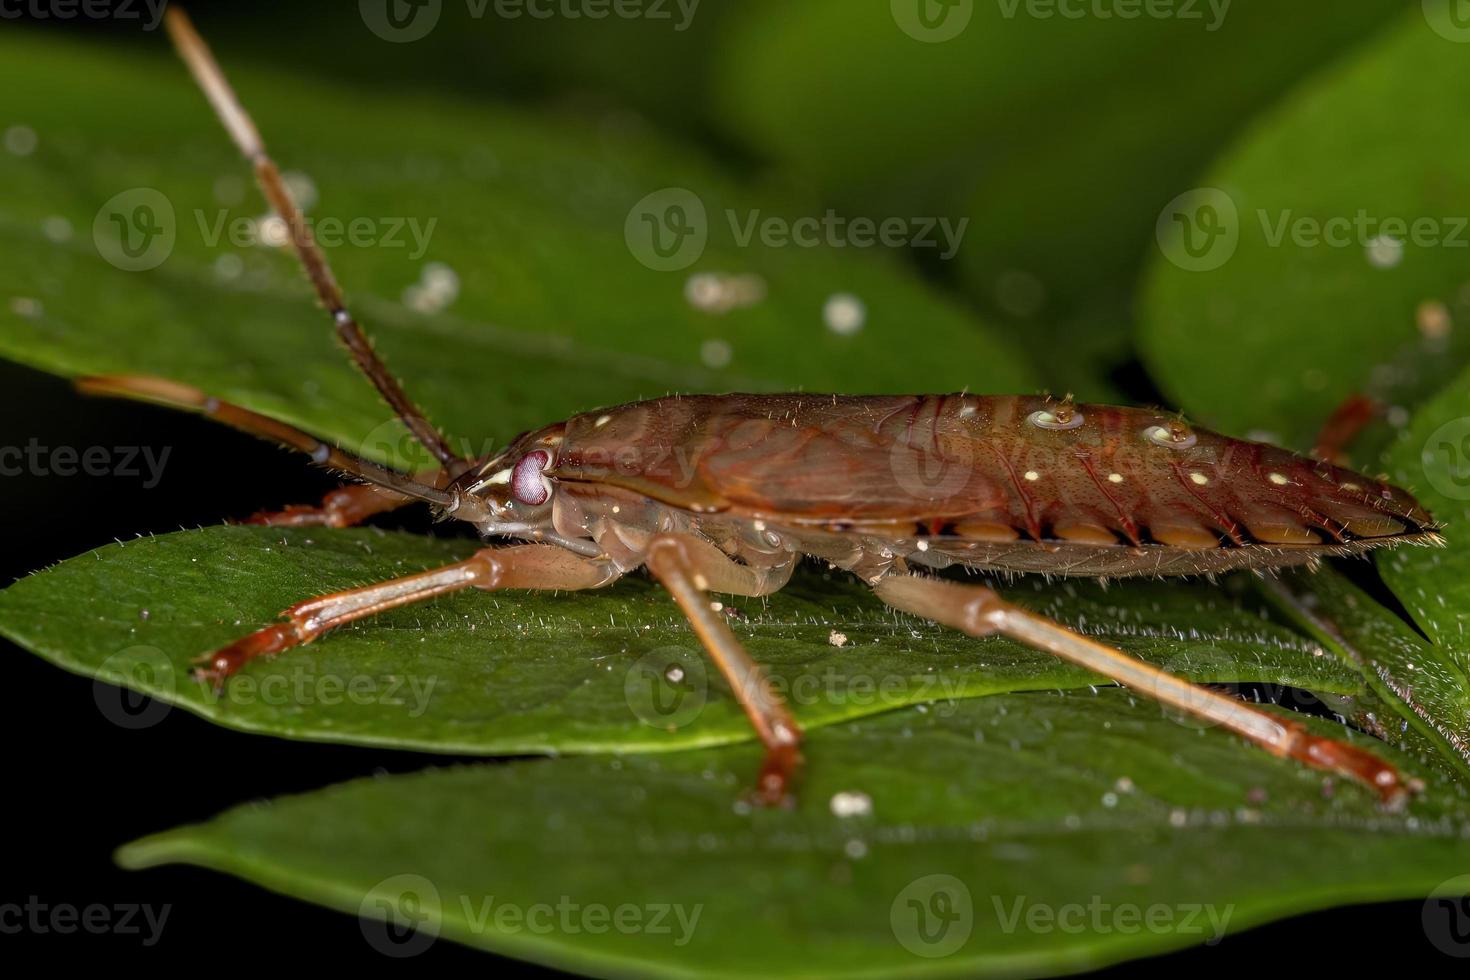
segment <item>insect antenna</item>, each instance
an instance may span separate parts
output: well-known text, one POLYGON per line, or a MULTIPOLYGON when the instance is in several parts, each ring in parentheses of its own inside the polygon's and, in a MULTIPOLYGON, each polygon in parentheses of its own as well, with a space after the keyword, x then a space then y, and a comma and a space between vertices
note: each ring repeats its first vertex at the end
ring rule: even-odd
POLYGON ((255 125, 188 16, 178 5, 171 5, 165 10, 164 23, 179 53, 229 135, 254 168, 258 184, 275 212, 287 225, 293 247, 320 301, 332 317, 337 335, 356 364, 415 437, 447 470, 465 462, 449 445, 393 377, 348 309, 340 288, 301 211, 270 156, 255 125))
POLYGON ((299 429, 236 405, 222 401, 190 386, 169 380, 144 376, 116 375, 83 377, 76 380, 76 387, 85 394, 126 398, 202 414, 239 430, 306 453, 316 463, 410 498, 426 502, 443 509, 446 516, 475 522, 488 519, 491 515, 483 502, 472 496, 426 484, 330 445, 299 429))

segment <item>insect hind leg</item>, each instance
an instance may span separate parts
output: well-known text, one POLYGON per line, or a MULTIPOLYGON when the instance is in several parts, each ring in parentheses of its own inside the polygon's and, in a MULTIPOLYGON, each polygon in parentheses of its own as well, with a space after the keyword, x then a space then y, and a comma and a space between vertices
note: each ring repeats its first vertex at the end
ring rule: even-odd
POLYGON ((1101 674, 1139 693, 1236 732, 1274 755, 1291 758, 1312 767, 1347 776, 1371 788, 1390 808, 1402 807, 1411 793, 1423 789, 1419 781, 1405 778, 1393 765, 1365 750, 1343 741, 1315 736, 1298 723, 1288 721, 1168 673, 1122 651, 1083 636, 1050 619, 1007 602, 990 588, 896 573, 878 580, 873 587, 878 596, 891 606, 978 637, 1001 634, 1101 674))

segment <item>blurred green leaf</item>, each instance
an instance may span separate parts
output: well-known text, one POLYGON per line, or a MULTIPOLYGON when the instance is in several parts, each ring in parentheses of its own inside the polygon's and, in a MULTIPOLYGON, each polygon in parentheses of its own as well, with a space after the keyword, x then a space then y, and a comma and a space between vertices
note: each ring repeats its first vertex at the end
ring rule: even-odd
POLYGON ((1419 897, 1443 884, 1446 895, 1470 890, 1461 872, 1470 854, 1470 805, 1453 787, 1436 783, 1408 817, 1382 814, 1364 790, 1339 786, 1215 731, 1201 734, 1144 711, 1123 691, 1006 695, 966 702, 950 714, 899 712, 814 733, 799 804, 794 811, 751 810, 735 802, 759 760, 753 746, 618 759, 583 758, 464 767, 359 781, 241 809, 128 845, 117 856, 129 868, 184 862, 228 872, 274 890, 361 915, 369 943, 403 956, 438 936, 580 972, 640 976, 1009 976, 1066 973, 1203 942, 1284 916, 1347 902, 1419 897))
POLYGON ((1470 81, 1468 48, 1433 31, 1417 6, 1381 41, 1300 88, 1198 182, 1206 191, 1179 201, 1161 219, 1168 228, 1156 250, 1142 302, 1142 347, 1155 377, 1172 399, 1219 428, 1239 433, 1258 429, 1293 447, 1309 446, 1314 433, 1348 395, 1365 392, 1401 406, 1428 397, 1464 359, 1466 345, 1449 326, 1470 314, 1464 287, 1470 252, 1470 176, 1461 162, 1470 156, 1470 134, 1445 122, 1461 112, 1459 94, 1470 81))
POLYGON ((362 94, 445 91, 480 100, 490 93, 524 99, 632 109, 682 134, 719 128, 718 109, 710 98, 711 54, 735 19, 746 15, 757 0, 655 0, 585 8, 586 16, 564 16, 567 4, 522 0, 419 4, 397 29, 386 24, 380 13, 389 4, 305 5, 289 0, 258 0, 248 5, 215 5, 197 12, 198 23, 227 64, 271 65, 294 76, 307 74, 349 81, 362 94))
POLYGON ((1137 6, 1132 18, 1108 6, 1016 2, 943 4, 922 0, 854 4, 846 0, 763 4, 758 13, 733 22, 715 84, 735 130, 762 152, 809 178, 855 210, 878 207, 896 215, 936 214, 972 220, 957 261, 960 279, 984 307, 1032 323, 1020 331, 1056 385, 1111 395, 1097 375, 1120 359, 1128 333, 1133 283, 1151 248, 1156 217, 1169 199, 1184 190, 1244 121, 1273 102, 1293 81, 1369 35, 1403 6, 1392 0, 1162 5, 1175 16, 1152 16, 1137 6), (921 9, 938 23, 931 31, 916 21, 921 9))
MULTIPOLYGON (((192 660, 275 620, 279 609, 314 595, 399 576, 468 556, 475 543, 364 529, 341 531, 219 527, 117 543, 40 572, 0 592, 0 634, 70 670, 141 691, 229 726, 291 737, 471 753, 659 751, 751 739, 749 722, 671 600, 642 576, 630 576, 609 589, 577 594, 471 592, 380 615, 273 659, 252 664, 219 694, 188 676, 192 660), (668 680, 671 665, 683 671, 682 679, 668 680)), ((934 702, 934 711, 952 711, 956 699, 1010 691, 1084 687, 1101 681, 1090 673, 1000 638, 978 640, 891 612, 855 581, 803 571, 789 587, 766 601, 736 599, 732 627, 754 657, 769 669, 804 725, 816 726, 914 703, 934 702)), ((1183 675, 1203 681, 1255 681, 1348 694, 1361 690, 1361 679, 1315 644, 1206 586, 1157 582, 1051 587, 1028 581, 1009 590, 1010 597, 1183 675)), ((1138 712, 1157 715, 1162 709, 1143 701, 1138 712)))
MULTIPOLYGON (((752 222, 818 213, 781 194, 738 187, 695 154, 634 128, 537 118, 414 96, 359 98, 351 91, 238 71, 237 85, 286 170, 307 173, 321 200, 309 213, 329 253, 356 309, 391 365, 436 421, 477 453, 525 428, 604 404, 688 389, 1029 390, 1035 385, 1019 356, 896 264, 850 250, 742 241, 752 222), (754 277, 755 302, 720 315, 695 308, 686 295, 692 274, 754 277), (434 275, 430 262, 444 263, 459 277, 459 297, 440 313, 412 312, 406 292, 434 275), (855 293, 867 314, 858 333, 841 333, 824 325, 824 303, 836 293, 855 293), (657 272, 649 221, 665 246, 686 245, 689 268, 657 272)), ((0 85, 36 92, 21 122, 38 135, 33 153, 0 155, 0 235, 8 260, 0 269, 0 354, 58 374, 129 371, 174 377, 380 457, 393 455, 394 427, 369 387, 348 367, 290 258, 267 246, 230 243, 235 230, 251 231, 264 210, 243 163, 161 41, 156 58, 121 54, 16 30, 0 38, 0 85)))

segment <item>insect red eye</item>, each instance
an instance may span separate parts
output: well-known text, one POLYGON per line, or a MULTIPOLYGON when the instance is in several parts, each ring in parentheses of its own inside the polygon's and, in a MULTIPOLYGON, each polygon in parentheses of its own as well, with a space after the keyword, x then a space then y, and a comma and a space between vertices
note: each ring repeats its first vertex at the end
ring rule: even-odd
POLYGON ((517 500, 528 505, 540 505, 550 497, 550 487, 543 475, 543 471, 550 462, 550 455, 544 451, 538 450, 529 453, 521 458, 516 464, 512 473, 511 484, 512 493, 517 500))

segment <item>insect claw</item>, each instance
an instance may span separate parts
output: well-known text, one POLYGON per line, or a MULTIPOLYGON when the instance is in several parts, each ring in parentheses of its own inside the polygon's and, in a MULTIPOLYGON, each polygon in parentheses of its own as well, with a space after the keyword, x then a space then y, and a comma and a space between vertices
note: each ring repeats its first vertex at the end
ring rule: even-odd
POLYGON ((1299 725, 1292 724, 1293 736, 1284 754, 1312 766, 1347 776, 1377 792, 1384 809, 1394 812, 1402 810, 1412 797, 1423 793, 1425 785, 1421 779, 1403 776, 1398 769, 1372 752, 1339 740, 1312 735, 1299 725))
POLYGON ((197 682, 209 684, 215 697, 223 695, 227 679, 227 675, 212 669, 196 668, 191 675, 197 682))
POLYGON ((758 784, 746 792, 745 799, 751 805, 762 808, 779 809, 794 809, 794 797, 783 788, 773 788, 758 784))
POLYGON ((304 641, 294 622, 267 627, 257 631, 219 650, 196 658, 195 662, 209 666, 194 669, 193 675, 197 680, 213 682, 216 693, 221 692, 226 681, 237 672, 249 661, 259 656, 272 656, 304 641))
POLYGON ((768 750, 755 787, 750 791, 749 798, 753 804, 764 807, 778 807, 789 810, 794 806, 794 797, 790 791, 793 780, 801 761, 799 753, 793 745, 768 750))
POLYGON ((245 520, 236 522, 243 525, 260 526, 290 526, 329 525, 333 523, 328 512, 323 509, 300 505, 288 505, 280 511, 258 511, 245 520))

